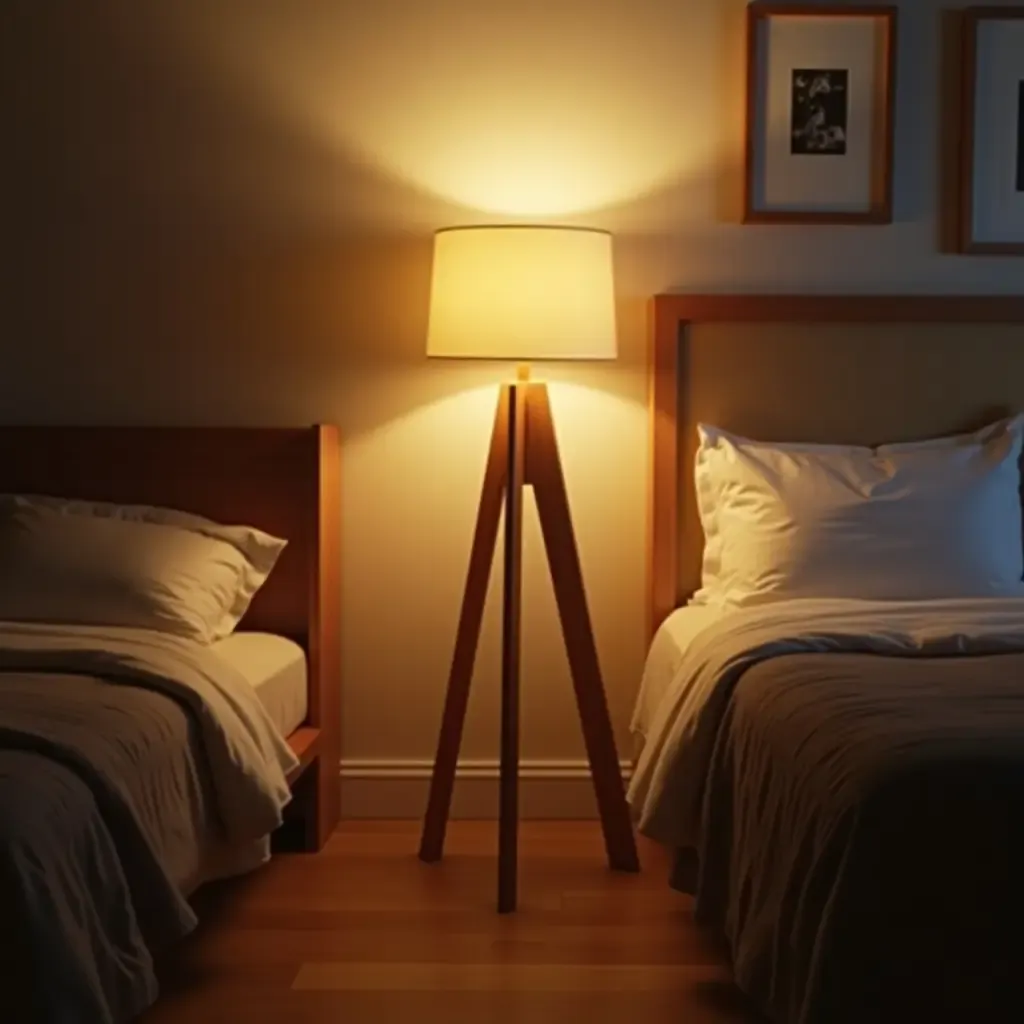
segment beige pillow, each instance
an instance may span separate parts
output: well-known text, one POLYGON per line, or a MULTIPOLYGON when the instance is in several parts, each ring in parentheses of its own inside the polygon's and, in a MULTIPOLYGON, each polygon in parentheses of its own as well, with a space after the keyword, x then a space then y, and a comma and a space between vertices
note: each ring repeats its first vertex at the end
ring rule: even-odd
POLYGON ((249 527, 224 527, 200 517, 165 509, 6 495, 0 497, 0 619, 81 624, 107 624, 161 630, 209 643, 229 635, 243 616, 257 590, 264 583, 286 542, 249 527))

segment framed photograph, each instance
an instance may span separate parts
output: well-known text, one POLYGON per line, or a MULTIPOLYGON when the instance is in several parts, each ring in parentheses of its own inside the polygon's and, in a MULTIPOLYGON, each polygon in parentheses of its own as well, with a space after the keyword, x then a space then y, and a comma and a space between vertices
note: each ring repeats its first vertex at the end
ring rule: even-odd
POLYGON ((892 176, 897 37, 897 8, 890 6, 829 6, 753 4, 748 9, 748 46, 745 222, 752 223, 884 224, 892 221, 892 176))
POLYGON ((963 70, 964 77, 961 188, 961 250, 969 253, 999 255, 1024 255, 1024 7, 975 7, 965 11, 963 70))

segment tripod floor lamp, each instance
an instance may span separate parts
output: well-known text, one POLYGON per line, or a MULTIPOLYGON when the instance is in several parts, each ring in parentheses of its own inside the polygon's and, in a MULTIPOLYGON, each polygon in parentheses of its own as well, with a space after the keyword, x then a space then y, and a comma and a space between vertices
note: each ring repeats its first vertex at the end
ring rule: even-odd
POLYGON ((549 564, 610 866, 623 872, 640 870, 596 649, 546 385, 529 379, 530 360, 614 359, 616 346, 611 237, 606 232, 568 228, 508 226, 447 229, 436 234, 428 340, 428 356, 515 360, 521 364, 516 382, 501 387, 486 468, 419 853, 424 862, 441 859, 490 570, 504 509, 498 869, 498 910, 509 913, 517 904, 518 767, 522 524, 524 487, 532 486, 549 564))

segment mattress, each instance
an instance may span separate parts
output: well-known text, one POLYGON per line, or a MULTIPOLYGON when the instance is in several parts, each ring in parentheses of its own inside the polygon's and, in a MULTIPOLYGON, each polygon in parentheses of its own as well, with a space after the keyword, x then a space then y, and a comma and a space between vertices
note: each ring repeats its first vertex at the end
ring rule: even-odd
POLYGON ((297 643, 284 637, 271 634, 254 632, 239 632, 213 644, 214 651, 236 669, 251 685, 280 733, 286 737, 296 730, 306 719, 308 709, 307 664, 304 651, 297 643))
POLYGON ((678 671, 691 644, 698 635, 729 612, 720 608, 700 605, 692 605, 678 609, 669 616, 658 629, 650 647, 631 726, 634 736, 642 744, 651 730, 658 708, 671 687, 678 671))

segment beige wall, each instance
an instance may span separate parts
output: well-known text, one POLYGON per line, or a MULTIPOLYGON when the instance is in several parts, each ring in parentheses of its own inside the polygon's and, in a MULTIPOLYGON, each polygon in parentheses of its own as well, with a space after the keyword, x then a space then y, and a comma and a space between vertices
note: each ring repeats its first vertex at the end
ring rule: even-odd
MULTIPOLYGON (((339 422, 345 434, 344 541, 344 756, 355 761, 403 762, 431 757, 497 381, 508 372, 499 366, 428 365, 423 355, 431 230, 442 225, 521 218, 605 226, 617 232, 622 358, 614 365, 554 369, 554 403, 600 648, 619 736, 623 739, 643 659, 645 420, 643 309, 646 296, 662 290, 1020 291, 1021 261, 958 258, 937 251, 940 129, 940 3, 918 0, 903 4, 897 162, 897 222, 892 227, 836 230, 743 227, 736 223, 743 67, 741 0, 129 0, 68 4, 6 0, 0 19, 3 150, 0 171, 4 255, 0 416, 5 421, 247 423, 339 422)), ((565 663, 535 527, 527 532, 524 754, 541 762, 581 757, 565 663)), ((490 607, 464 754, 478 760, 495 755, 496 608, 490 607)))

